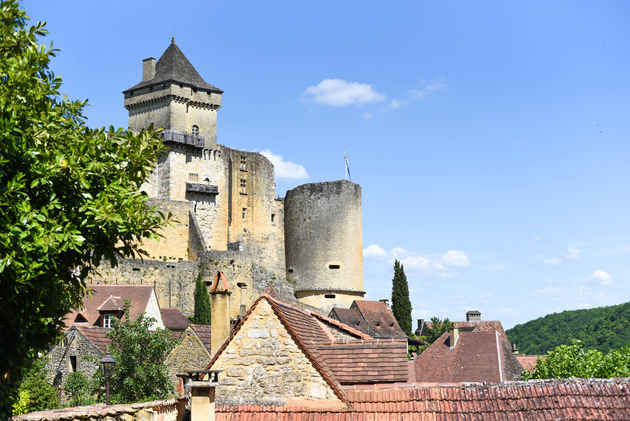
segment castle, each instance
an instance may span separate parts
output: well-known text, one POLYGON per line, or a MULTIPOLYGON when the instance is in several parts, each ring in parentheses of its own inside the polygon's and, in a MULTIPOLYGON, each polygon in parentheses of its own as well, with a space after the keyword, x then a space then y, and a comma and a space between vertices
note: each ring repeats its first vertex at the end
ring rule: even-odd
POLYGON ((288 191, 284 199, 275 197, 274 169, 272 163, 260 153, 236 150, 217 143, 217 122, 223 91, 204 81, 173 40, 160 59, 150 58, 143 60, 142 81, 124 91, 124 105, 129 113, 129 130, 137 132, 152 125, 163 129, 162 140, 169 148, 141 189, 148 197, 148 204, 173 215, 175 222, 162 230, 163 239, 143 242, 143 249, 149 253, 149 259, 124 259, 118 266, 102 265, 90 281, 111 284, 154 284, 161 307, 176 307, 189 315, 194 307, 193 295, 195 280, 200 274, 208 285, 219 271, 224 273, 230 292, 230 318, 238 317, 271 284, 279 294, 327 312, 333 307, 349 307, 353 300, 363 298, 361 186, 346 180, 306 184, 288 191))

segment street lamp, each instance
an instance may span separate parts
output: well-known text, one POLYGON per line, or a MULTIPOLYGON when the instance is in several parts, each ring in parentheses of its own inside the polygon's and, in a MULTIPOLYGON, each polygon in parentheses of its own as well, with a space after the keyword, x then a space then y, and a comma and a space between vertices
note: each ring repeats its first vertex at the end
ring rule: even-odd
POLYGON ((115 361, 111 355, 107 354, 101 360, 101 367, 102 373, 106 380, 106 405, 110 405, 110 378, 113 372, 115 361))

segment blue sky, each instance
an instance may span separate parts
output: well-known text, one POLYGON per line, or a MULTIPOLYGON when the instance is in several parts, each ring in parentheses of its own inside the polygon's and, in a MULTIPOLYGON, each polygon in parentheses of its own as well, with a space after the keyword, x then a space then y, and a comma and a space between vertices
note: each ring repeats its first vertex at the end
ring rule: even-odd
POLYGON ((206 81, 225 90, 219 115, 218 142, 231 147, 267 152, 278 165, 277 190, 279 196, 298 184, 344 178, 344 148, 348 151, 353 180, 363 188, 364 285, 370 300, 390 297, 393 258, 404 261, 415 318, 444 317, 460 321, 468 308, 480 309, 483 319, 500 319, 506 328, 554 311, 630 302, 630 123, 630 4, 626 1, 546 1, 274 2, 157 1, 47 2, 29 0, 22 3, 33 20, 46 20, 54 46, 61 50, 51 66, 64 79, 63 92, 73 99, 89 99, 88 125, 127 127, 127 116, 121 91, 141 81, 141 59, 151 56, 159 58, 172 37, 206 81))

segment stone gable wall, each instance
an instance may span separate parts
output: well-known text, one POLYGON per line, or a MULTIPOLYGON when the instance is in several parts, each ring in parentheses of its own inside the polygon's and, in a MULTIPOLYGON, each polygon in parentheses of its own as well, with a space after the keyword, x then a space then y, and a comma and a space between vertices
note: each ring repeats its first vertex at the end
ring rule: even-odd
POLYGON ((287 399, 323 399, 339 401, 333 390, 314 367, 309 359, 298 346, 275 314, 270 304, 263 298, 252 312, 239 331, 212 366, 212 370, 222 370, 219 376, 220 385, 217 389, 217 402, 244 404, 286 404, 287 399))
POLYGON ((206 368, 211 359, 209 353, 197 335, 196 335, 190 327, 185 330, 180 339, 180 344, 175 347, 168 355, 165 364, 169 370, 172 384, 177 385, 178 380, 176 376, 179 373, 184 373, 190 370, 202 370, 206 368))
POLYGON ((53 346, 47 355, 48 360, 46 365, 47 381, 56 386, 62 386, 65 382, 68 376, 73 372, 70 357, 75 356, 77 360, 76 370, 81 372, 89 378, 99 369, 102 356, 100 352, 85 339, 85 337, 74 330, 68 330, 64 335, 64 340, 53 346))

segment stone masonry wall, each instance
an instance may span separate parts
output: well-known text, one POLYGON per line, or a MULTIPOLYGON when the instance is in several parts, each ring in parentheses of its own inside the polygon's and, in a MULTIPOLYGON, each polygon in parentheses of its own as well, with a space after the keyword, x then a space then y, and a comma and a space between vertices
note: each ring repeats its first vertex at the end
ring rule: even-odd
POLYGON ((206 368, 211 359, 208 351, 199 338, 189 326, 180 338, 181 342, 170 352, 164 364, 168 367, 172 384, 175 386, 178 380, 176 376, 179 373, 184 373, 190 370, 202 370, 206 368))
POLYGON ((265 300, 261 300, 229 345, 213 364, 212 369, 223 370, 218 377, 220 385, 217 389, 217 402, 223 403, 252 404, 286 404, 287 399, 316 399, 339 400, 331 388, 313 366, 311 362, 294 341, 275 314, 270 304, 265 300))
POLYGON ((100 365, 101 353, 85 339, 85 337, 74 330, 70 329, 64 333, 64 340, 53 347, 47 355, 48 360, 46 365, 47 381, 52 384, 61 386, 65 383, 67 376, 73 373, 70 356, 76 357, 76 370, 91 378, 100 365))

